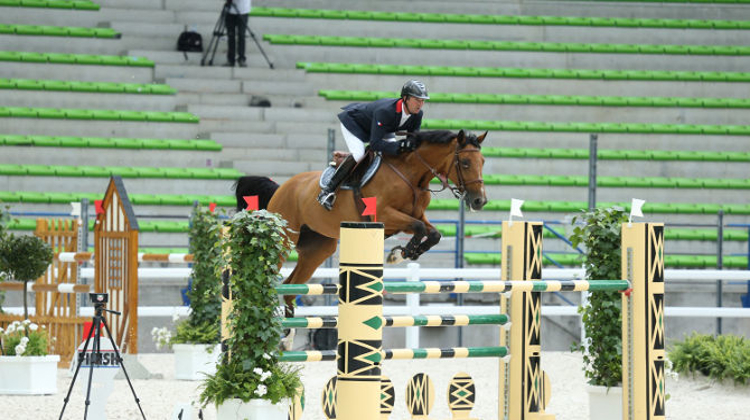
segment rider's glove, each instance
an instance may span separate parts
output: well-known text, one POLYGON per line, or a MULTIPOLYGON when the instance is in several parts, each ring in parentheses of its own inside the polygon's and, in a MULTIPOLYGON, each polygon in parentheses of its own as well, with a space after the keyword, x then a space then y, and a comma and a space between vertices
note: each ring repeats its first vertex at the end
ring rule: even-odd
POLYGON ((399 154, 414 151, 417 147, 418 145, 416 141, 412 139, 408 138, 399 141, 399 146, 398 150, 399 154))

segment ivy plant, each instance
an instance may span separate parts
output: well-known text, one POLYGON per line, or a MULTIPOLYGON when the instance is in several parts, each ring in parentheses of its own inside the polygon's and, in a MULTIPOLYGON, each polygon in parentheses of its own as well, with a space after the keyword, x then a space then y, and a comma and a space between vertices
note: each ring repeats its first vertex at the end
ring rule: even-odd
MULTIPOLYGON (((597 292, 590 294, 588 303, 577 310, 581 314, 588 346, 583 343, 574 344, 572 350, 583 352, 584 372, 591 385, 611 387, 621 385, 622 378, 621 292, 597 292)), ((592 281, 617 279, 621 278, 621 224, 627 221, 627 213, 621 208, 598 208, 592 211, 585 211, 573 218, 573 232, 569 238, 574 247, 583 245, 585 249, 584 256, 584 263, 587 279, 592 281)))
POLYGON ((210 211, 207 207, 197 206, 191 216, 189 233, 190 241, 190 251, 193 255, 193 263, 191 275, 192 283, 187 295, 190 299, 190 313, 187 320, 177 325, 176 335, 170 343, 214 344, 219 342, 219 337, 221 318, 221 277, 216 274, 215 267, 220 263, 221 251, 221 225, 219 221, 219 213, 210 211))
MULTIPOLYGON (((2 244, 6 239, 7 233, 7 224, 10 218, 9 207, 5 206, 6 207, 0 207, 0 247, 2 244)), ((2 305, 5 299, 5 291, 0 291, 0 314, 5 313, 2 309, 2 305)), ((7 275, 0 264, 0 282, 6 279, 7 275)))
POLYGON ((668 353, 668 357, 672 364, 672 370, 678 373, 694 375, 698 373, 719 381, 730 378, 737 385, 750 385, 750 341, 742 337, 730 334, 717 336, 694 333, 682 340, 674 343, 668 353))
POLYGON ((36 279, 45 273, 53 258, 53 252, 49 244, 37 237, 28 235, 16 236, 12 234, 0 243, 0 270, 6 273, 11 279, 23 281, 24 285, 23 301, 24 305, 24 319, 28 319, 28 293, 26 293, 28 282, 36 279))
POLYGON ((266 399, 274 403, 294 396, 301 385, 298 369, 279 362, 279 343, 282 332, 281 320, 276 309, 280 305, 276 289, 280 280, 279 267, 290 251, 291 243, 285 232, 286 222, 276 214, 261 210, 249 213, 245 211, 237 213, 228 223, 228 234, 223 243, 222 262, 216 268, 218 277, 226 268, 230 273, 230 283, 233 299, 232 309, 228 317, 228 326, 231 336, 227 340, 227 351, 223 353, 216 373, 206 379, 200 399, 204 406, 211 401, 218 406, 227 399, 236 398, 246 402, 252 399, 266 399))

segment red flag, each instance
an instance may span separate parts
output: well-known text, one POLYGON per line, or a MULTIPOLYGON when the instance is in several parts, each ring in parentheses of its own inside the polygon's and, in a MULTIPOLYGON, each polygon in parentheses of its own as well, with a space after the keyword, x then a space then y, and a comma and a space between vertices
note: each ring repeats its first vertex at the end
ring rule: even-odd
POLYGON ((104 213, 103 204, 103 200, 96 200, 94 201, 95 205, 95 212, 97 215, 103 213, 104 213))
POLYGON ((259 209, 258 195, 254 196, 244 196, 243 198, 248 205, 245 210, 250 211, 260 210, 259 209))
POLYGON ((210 203, 209 204, 209 208, 210 212, 214 212, 216 208, 217 204, 212 202, 210 203))
POLYGON ((363 216, 373 215, 373 221, 376 222, 377 220, 377 197, 369 197, 361 199, 365 203, 365 208, 361 215, 363 216))

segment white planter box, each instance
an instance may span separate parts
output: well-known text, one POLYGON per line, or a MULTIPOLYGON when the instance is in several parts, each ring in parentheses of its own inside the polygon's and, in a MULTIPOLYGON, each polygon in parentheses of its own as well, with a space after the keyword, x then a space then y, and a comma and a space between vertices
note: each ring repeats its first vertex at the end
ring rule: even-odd
POLYGON ((622 387, 610 387, 609 390, 603 386, 587 386, 587 390, 589 395, 589 419, 594 420, 622 420, 622 387))
POLYGON ((192 344, 174 344, 172 347, 175 357, 175 379, 186 380, 203 380, 207 374, 210 375, 215 374, 221 351, 220 345, 192 344), (211 348, 212 352, 208 353, 211 348))
POLYGON ((60 355, 48 355, 46 356, 0 356, 0 394, 11 394, 32 395, 57 394, 57 365, 60 359, 60 355))
POLYGON ((288 420, 290 402, 287 400, 283 400, 277 404, 272 404, 269 400, 261 399, 253 399, 248 402, 244 402, 238 399, 226 400, 222 405, 217 406, 217 420, 288 420))

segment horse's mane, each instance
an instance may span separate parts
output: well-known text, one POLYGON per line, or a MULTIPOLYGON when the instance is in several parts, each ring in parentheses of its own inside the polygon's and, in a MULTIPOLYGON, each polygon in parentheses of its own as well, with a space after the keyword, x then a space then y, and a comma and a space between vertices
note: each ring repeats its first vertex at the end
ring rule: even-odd
MULTIPOLYGON (((444 144, 449 143, 458 136, 458 133, 448 130, 431 130, 429 131, 420 131, 408 134, 408 136, 414 139, 420 144, 423 142, 434 144, 444 144)), ((465 137, 467 144, 470 144, 478 148, 481 148, 476 135, 465 131, 465 137)))

